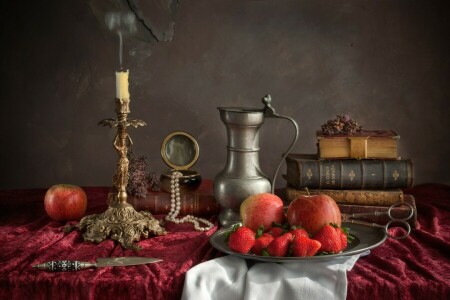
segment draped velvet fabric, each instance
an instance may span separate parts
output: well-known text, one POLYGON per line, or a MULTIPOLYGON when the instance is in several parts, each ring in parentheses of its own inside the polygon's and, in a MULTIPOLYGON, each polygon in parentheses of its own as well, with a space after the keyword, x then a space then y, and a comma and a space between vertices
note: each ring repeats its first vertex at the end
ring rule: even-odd
MULTIPOLYGON (((185 274, 193 265, 224 255, 210 246, 209 238, 218 228, 216 215, 210 218, 217 225, 209 232, 195 232, 190 224, 177 225, 166 223, 167 235, 149 238, 138 242, 142 249, 139 253, 124 249, 110 240, 97 244, 85 242, 79 232, 63 233, 64 224, 53 221, 46 215, 43 207, 44 189, 0 191, 0 299, 180 299, 183 287, 185 274), (144 256, 162 258, 162 262, 139 266, 90 269, 75 272, 51 273, 35 269, 30 266, 45 261, 67 259, 71 260, 92 261, 100 257, 114 257, 118 256, 144 256)), ((450 186, 427 184, 404 191, 415 196, 418 213, 418 225, 407 239, 398 241, 389 239, 381 246, 371 251, 370 255, 360 258, 348 275, 348 299, 450 299, 450 186)), ((109 188, 85 187, 89 199, 88 214, 101 213, 106 209, 106 198, 109 188)))
POLYGON ((418 225, 407 239, 399 240, 387 239, 383 245, 371 251, 370 255, 359 259, 352 270, 348 274, 348 299, 361 299, 365 298, 376 299, 450 299, 450 186, 428 184, 419 186, 403 191, 414 196, 416 200, 418 219, 418 225))

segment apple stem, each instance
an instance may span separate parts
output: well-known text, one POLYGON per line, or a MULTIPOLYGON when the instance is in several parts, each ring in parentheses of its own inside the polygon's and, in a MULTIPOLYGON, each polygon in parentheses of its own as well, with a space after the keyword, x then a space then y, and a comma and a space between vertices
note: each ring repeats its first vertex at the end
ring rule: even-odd
POLYGON ((306 193, 307 191, 308 196, 311 196, 308 188, 306 187, 305 186, 306 193))

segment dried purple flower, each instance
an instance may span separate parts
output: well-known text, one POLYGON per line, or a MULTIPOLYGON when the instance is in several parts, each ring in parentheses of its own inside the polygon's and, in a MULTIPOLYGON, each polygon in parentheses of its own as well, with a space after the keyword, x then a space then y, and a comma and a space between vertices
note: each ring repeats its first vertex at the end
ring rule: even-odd
POLYGON ((362 130, 362 127, 358 125, 356 121, 352 120, 348 115, 337 115, 335 119, 327 121, 325 124, 321 125, 322 131, 323 134, 327 135, 350 134, 354 134, 362 130))

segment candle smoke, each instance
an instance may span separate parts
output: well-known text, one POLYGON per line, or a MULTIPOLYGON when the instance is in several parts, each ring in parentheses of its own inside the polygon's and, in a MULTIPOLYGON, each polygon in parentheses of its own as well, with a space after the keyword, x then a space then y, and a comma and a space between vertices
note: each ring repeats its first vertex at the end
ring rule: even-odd
POLYGON ((118 33, 119 37, 119 65, 121 69, 123 64, 122 65, 123 49, 123 42, 122 33, 119 29, 118 33))
POLYGON ((131 12, 109 12, 105 14, 105 22, 109 30, 114 31, 118 34, 119 38, 119 59, 120 67, 122 67, 123 57, 123 36, 128 34, 132 34, 137 31, 136 16, 131 12))

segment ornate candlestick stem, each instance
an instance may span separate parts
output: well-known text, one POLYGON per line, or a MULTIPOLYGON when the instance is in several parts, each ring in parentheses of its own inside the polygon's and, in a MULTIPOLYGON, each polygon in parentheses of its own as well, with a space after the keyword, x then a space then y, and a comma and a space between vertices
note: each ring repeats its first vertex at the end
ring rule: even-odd
POLYGON ((117 115, 117 119, 106 119, 99 122, 99 125, 113 127, 117 127, 117 133, 114 139, 113 145, 119 156, 116 172, 113 177, 113 185, 116 191, 108 196, 109 203, 109 207, 104 213, 85 216, 78 225, 66 228, 67 232, 76 228, 83 232, 83 240, 99 243, 107 239, 108 237, 119 242, 125 248, 136 250, 141 248, 133 242, 139 241, 142 235, 147 239, 150 232, 156 235, 163 235, 167 232, 162 226, 163 221, 156 220, 150 212, 143 211, 138 213, 127 201, 128 167, 129 169, 128 150, 134 144, 126 130, 128 126, 138 127, 147 125, 144 121, 135 119, 128 119, 130 99, 126 98, 115 98, 115 111, 117 115))
MULTIPOLYGON (((120 99, 116 98, 116 112, 118 117, 117 128, 118 131, 114 140, 113 145, 119 156, 116 173, 113 177, 113 184, 117 192, 117 205, 124 206, 127 199, 127 194, 126 189, 128 182, 128 170, 129 166, 128 153, 128 148, 132 146, 133 142, 127 132, 127 126, 132 124, 128 124, 129 103, 129 99, 120 99)), ((145 122, 138 120, 130 120, 136 122, 136 126, 146 126, 145 122)), ((99 124, 108 125, 112 127, 108 120, 103 120, 99 124)))

